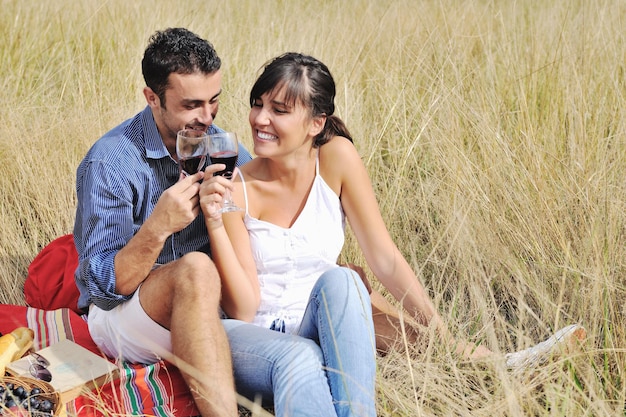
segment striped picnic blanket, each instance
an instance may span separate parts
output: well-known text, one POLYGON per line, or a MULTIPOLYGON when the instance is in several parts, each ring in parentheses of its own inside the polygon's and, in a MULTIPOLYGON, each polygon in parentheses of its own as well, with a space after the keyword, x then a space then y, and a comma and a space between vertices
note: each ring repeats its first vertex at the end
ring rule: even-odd
MULTIPOLYGON (((173 416, 182 417, 195 416, 199 414, 191 395, 178 369, 171 364, 162 361, 152 365, 131 364, 117 361, 120 368, 120 377, 115 381, 80 396, 66 405, 67 416, 101 417, 115 415, 173 416)), ((54 310, 46 310, 22 306, 0 304, 0 332, 4 334, 23 326, 33 329, 35 334, 34 349, 38 350, 62 340, 68 339, 97 354, 102 355, 89 334, 87 324, 83 317, 68 308, 62 308, 54 310)))

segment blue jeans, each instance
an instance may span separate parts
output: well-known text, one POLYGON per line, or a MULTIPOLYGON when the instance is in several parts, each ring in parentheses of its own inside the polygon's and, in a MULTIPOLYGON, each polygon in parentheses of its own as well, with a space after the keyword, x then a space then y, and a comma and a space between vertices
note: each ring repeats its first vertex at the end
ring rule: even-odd
POLYGON ((300 330, 297 335, 290 335, 233 320, 223 320, 231 347, 236 386, 239 393, 251 399, 261 397, 265 405, 273 403, 276 416, 346 417, 350 416, 367 417, 375 416, 375 342, 370 300, 367 290, 358 275, 350 269, 338 267, 323 274, 313 288, 300 330))

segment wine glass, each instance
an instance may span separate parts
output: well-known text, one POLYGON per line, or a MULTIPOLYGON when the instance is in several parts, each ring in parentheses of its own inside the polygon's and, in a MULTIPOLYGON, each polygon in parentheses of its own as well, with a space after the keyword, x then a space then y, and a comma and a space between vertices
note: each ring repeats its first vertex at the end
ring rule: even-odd
MULTIPOLYGON (((209 156, 211 164, 221 163, 227 165, 224 170, 216 172, 214 176, 220 175, 232 180, 238 155, 239 142, 236 133, 232 132, 218 132, 220 133, 209 134, 209 156)), ((231 198, 230 191, 227 189, 225 193, 222 207, 220 211, 222 213, 243 210, 234 204, 231 198)))
POLYGON ((176 150, 179 164, 180 172, 187 176, 194 174, 203 169, 208 151, 208 136, 206 132, 192 129, 184 129, 177 132, 176 150))

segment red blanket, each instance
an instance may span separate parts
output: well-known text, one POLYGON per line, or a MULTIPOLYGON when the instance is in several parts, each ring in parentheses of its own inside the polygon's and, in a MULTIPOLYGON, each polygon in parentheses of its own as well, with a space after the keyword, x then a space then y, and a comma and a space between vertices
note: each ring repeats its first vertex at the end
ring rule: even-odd
MULTIPOLYGON (((134 365, 126 363, 117 363, 120 367, 120 378, 112 383, 79 397, 66 405, 68 415, 92 416, 97 417, 108 415, 187 416, 199 415, 194 403, 180 372, 173 365, 160 362, 153 365, 134 365)), ((38 350, 64 339, 69 339, 97 354, 101 354, 89 335, 87 325, 83 318, 69 309, 45 310, 13 305, 0 305, 0 332, 4 334, 10 332, 17 327, 25 326, 34 330, 35 334, 34 349, 38 350)))
MULTIPOLYGON (((28 327, 34 330, 35 336, 34 348, 38 350, 64 339, 69 339, 95 353, 102 355, 90 336, 87 324, 77 307, 78 293, 74 280, 74 273, 78 263, 78 259, 72 236, 67 234, 53 241, 38 254, 29 267, 29 273, 24 286, 26 300, 30 307, 10 305, 0 305, 0 332, 6 334, 18 327, 28 327)), ((135 365, 121 362, 117 363, 120 368, 120 377, 115 381, 89 393, 81 396, 67 404, 68 415, 92 416, 97 417, 108 415, 135 415, 187 417, 199 414, 191 395, 178 369, 171 364, 162 361, 152 365, 135 365)))
MULTIPOLYGON (((178 369, 170 364, 160 362, 153 365, 134 365, 126 363, 117 363, 120 367, 120 378, 112 383, 79 397, 67 404, 68 415, 92 416, 97 417, 108 415, 188 416, 199 415, 194 403, 178 369)), ((86 322, 70 309, 44 310, 21 306, 7 305, 0 305, 0 333, 8 333, 17 327, 24 326, 34 329, 35 335, 34 349, 41 349, 64 339, 69 339, 97 354, 101 354, 89 335, 86 322)))

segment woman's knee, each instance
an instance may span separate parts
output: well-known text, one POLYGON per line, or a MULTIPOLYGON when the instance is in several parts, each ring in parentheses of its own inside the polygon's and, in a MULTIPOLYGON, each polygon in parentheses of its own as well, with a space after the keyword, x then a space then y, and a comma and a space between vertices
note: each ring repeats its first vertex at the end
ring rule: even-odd
POLYGON ((328 300, 328 302, 336 302, 343 305, 350 304, 362 305, 366 310, 371 311, 371 304, 368 290, 363 282, 357 273, 351 269, 343 267, 339 267, 330 270, 321 275, 316 284, 314 291, 323 294, 324 299, 328 300))

